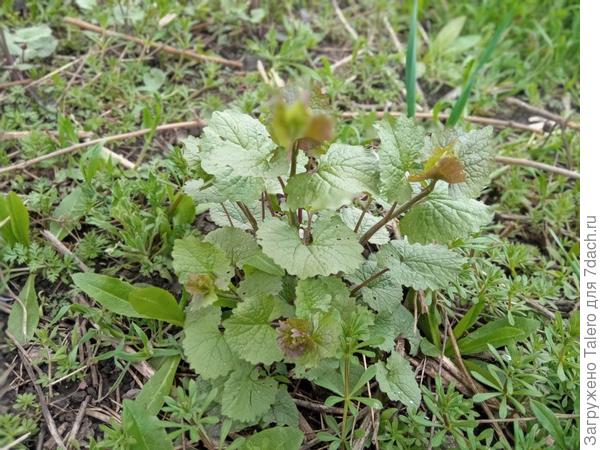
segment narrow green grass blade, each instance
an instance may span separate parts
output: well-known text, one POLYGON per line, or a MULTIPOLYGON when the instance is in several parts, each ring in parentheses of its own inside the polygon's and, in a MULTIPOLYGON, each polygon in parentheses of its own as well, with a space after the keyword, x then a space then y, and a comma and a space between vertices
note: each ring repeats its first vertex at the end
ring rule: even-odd
POLYGON ((471 91, 478 75, 480 71, 487 62, 500 41, 501 37, 511 22, 511 14, 507 14, 503 19, 488 43, 472 71, 471 72, 467 81, 463 87, 460 97, 455 104, 447 121, 446 125, 450 127, 454 126, 459 120, 468 100, 471 91))
POLYGON ((405 72, 405 82, 407 93, 407 115, 409 118, 414 117, 416 109, 416 36, 417 26, 418 0, 413 0, 412 10, 410 22, 408 42, 406 57, 405 72))

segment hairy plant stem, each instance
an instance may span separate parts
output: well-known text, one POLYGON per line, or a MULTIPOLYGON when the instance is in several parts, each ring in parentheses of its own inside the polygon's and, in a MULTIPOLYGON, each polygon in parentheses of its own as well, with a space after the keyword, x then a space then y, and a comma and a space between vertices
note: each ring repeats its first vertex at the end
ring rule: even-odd
POLYGON ((258 225, 256 220, 246 205, 242 202, 237 202, 238 207, 239 207, 249 222, 254 231, 258 231, 258 225))
POLYGON ((386 215, 375 224, 368 230, 365 233, 360 239, 360 244, 365 245, 372 236, 389 222, 401 215, 432 192, 436 184, 436 180, 433 180, 416 195, 396 209, 397 203, 394 203, 386 215))
POLYGON ((351 296, 355 294, 362 288, 364 287, 380 276, 389 271, 389 268, 385 268, 373 274, 366 279, 360 283, 351 288, 350 294, 351 296))
MULTIPOLYGON (((297 170, 297 161, 299 150, 298 140, 297 140, 292 144, 291 155, 291 159, 290 174, 287 182, 296 174, 297 170)), ((290 216, 290 223, 292 226, 296 226, 299 224, 298 219, 298 214, 294 211, 290 211, 289 218, 290 216)))
POLYGON ((354 228, 354 233, 358 233, 359 230, 363 220, 370 206, 372 201, 372 197, 371 196, 367 194, 368 195, 368 199, 356 224, 354 228))
POLYGON ((343 412, 341 430, 341 439, 344 444, 344 448, 349 448, 346 444, 346 432, 347 434, 346 425, 347 421, 350 402, 350 358, 351 354, 349 346, 351 345, 347 344, 348 346, 347 350, 344 356, 343 380, 344 384, 344 395, 343 412))

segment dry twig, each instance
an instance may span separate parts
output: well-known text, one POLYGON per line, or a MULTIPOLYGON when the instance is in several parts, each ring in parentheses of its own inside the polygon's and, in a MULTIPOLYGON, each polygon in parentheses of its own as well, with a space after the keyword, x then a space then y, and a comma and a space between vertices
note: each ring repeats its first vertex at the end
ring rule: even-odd
POLYGON ((203 55, 190 50, 182 50, 168 45, 146 40, 133 36, 100 27, 76 18, 66 17, 64 22, 82 29, 125 40, 136 43, 140 45, 158 50, 167 53, 201 62, 212 62, 241 69, 243 66, 240 61, 229 60, 219 56, 207 55, 203 55))
POLYGON ((13 343, 17 348, 21 356, 21 359, 38 397, 42 413, 49 431, 51 435, 60 449, 66 450, 66 447, 59 434, 44 395, 41 388, 37 382, 32 366, 24 349, 18 341, 13 337, 11 333, 7 331, 6 335, 13 343))
POLYGON ((202 120, 192 120, 194 121, 179 122, 161 125, 155 129, 147 128, 135 131, 95 139, 81 143, 72 145, 41 156, 5 167, 0 168, 0 174, 11 172, 11 171, 24 169, 40 162, 77 151, 91 146, 97 144, 105 144, 111 142, 129 139, 145 135, 153 131, 157 132, 177 129, 202 127, 206 125, 206 122, 202 120))
POLYGON ((505 102, 513 106, 516 106, 529 112, 535 114, 572 129, 579 130, 580 128, 580 124, 575 122, 569 121, 561 116, 553 113, 544 109, 533 106, 519 99, 512 97, 508 97, 505 102))

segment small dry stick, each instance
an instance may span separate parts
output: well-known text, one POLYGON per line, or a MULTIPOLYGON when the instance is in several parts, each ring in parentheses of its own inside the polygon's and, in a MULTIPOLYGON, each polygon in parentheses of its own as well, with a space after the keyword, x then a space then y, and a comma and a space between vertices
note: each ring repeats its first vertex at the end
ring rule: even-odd
POLYGON ((13 343, 17 348, 21 356, 21 359, 36 392, 46 424, 51 435, 60 449, 66 450, 66 447, 59 434, 51 413, 49 409, 43 392, 40 386, 37 382, 32 366, 24 349, 21 345, 10 332, 6 331, 6 335, 13 343))
POLYGON ((353 230, 354 232, 355 233, 359 233, 358 232, 366 214, 372 202, 372 197, 368 194, 368 199, 366 204, 365 205, 353 230))
POLYGON ((504 164, 522 166, 529 167, 565 176, 569 178, 578 179, 580 178, 580 174, 577 172, 531 160, 525 159, 502 156, 496 156, 495 159, 496 162, 504 164))
MULTIPOLYGON (((91 140, 86 142, 75 144, 35 158, 8 166, 0 169, 0 174, 11 172, 11 171, 24 169, 43 161, 67 154, 98 144, 103 144, 142 136, 153 131, 152 127, 139 130, 105 137, 91 140)), ((186 128, 204 127, 207 123, 202 120, 195 120, 193 121, 179 122, 160 125, 155 130, 156 132, 186 128)))
MULTIPOLYGON (((512 128, 524 131, 527 131, 538 134, 544 134, 543 127, 539 127, 506 120, 477 116, 465 116, 463 119, 468 122, 489 125, 499 128, 512 128)), ((380 111, 375 111, 376 117, 381 118, 386 114, 393 116, 399 116, 407 114, 402 111, 392 111, 388 112, 380 111)), ((414 117, 421 119, 431 120, 435 117, 433 112, 416 112, 414 117)), ((354 112, 342 112, 341 117, 345 119, 352 119, 357 117, 362 113, 354 112)), ((449 114, 441 113, 436 116, 441 120, 445 120, 449 118, 449 114)))
POLYGON ((294 398, 293 400, 296 405, 315 411, 325 413, 339 415, 343 415, 343 409, 338 407, 328 406, 318 403, 310 401, 294 398))
POLYGON ((81 270, 85 272, 90 270, 90 268, 67 248, 55 235, 48 230, 43 230, 42 234, 58 252, 64 255, 72 258, 77 264, 81 270))
POLYGON ((76 18, 66 17, 64 20, 65 23, 76 26, 82 29, 125 40, 132 42, 174 55, 187 58, 201 62, 212 62, 241 69, 244 65, 239 61, 229 60, 219 56, 203 55, 190 50, 181 50, 171 46, 155 42, 149 41, 133 36, 100 27, 76 18))
POLYGON ((576 130, 580 130, 580 124, 575 122, 569 121, 561 116, 553 113, 544 109, 533 106, 519 99, 512 97, 506 98, 506 103, 511 105, 516 106, 529 112, 540 116, 548 119, 565 126, 576 130))
POLYGON ((67 438, 67 446, 73 441, 75 441, 81 425, 81 423, 85 415, 86 409, 91 397, 88 395, 83 401, 78 412, 73 426, 67 438))
MULTIPOLYGON (((461 356, 457 341, 452 328, 448 325, 448 335, 459 367, 463 373, 470 388, 474 393, 481 393, 481 390, 478 388, 467 369, 461 356)), ((508 442, 504 433, 498 424, 492 421, 491 424, 501 441, 508 442)), ((493 413, 485 401, 480 404, 490 420, 496 419, 495 418, 493 413)), ((447 316, 444 320, 448 321, 447 316)))
MULTIPOLYGON (((0 141, 13 140, 17 140, 28 137, 34 132, 32 131, 7 131, 3 132, 0 132, 0 141)), ((78 131, 77 134, 78 138, 90 138, 94 136, 93 132, 82 131, 78 131)), ((53 136, 57 136, 59 133, 53 130, 51 131, 43 131, 53 136)))
POLYGON ((347 20, 343 12, 339 6, 336 0, 332 0, 335 12, 339 19, 342 23, 344 27, 350 35, 351 37, 354 41, 358 40, 358 35, 357 33, 347 20))

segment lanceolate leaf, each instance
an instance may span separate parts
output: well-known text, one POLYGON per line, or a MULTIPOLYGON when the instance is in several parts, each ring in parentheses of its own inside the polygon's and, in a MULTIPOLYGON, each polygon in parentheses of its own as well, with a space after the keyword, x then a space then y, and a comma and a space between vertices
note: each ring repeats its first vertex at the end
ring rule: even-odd
POLYGON ((348 203, 357 195, 363 192, 376 193, 378 177, 377 170, 377 161, 374 153, 361 147, 334 143, 319 161, 318 169, 313 173, 301 173, 290 178, 285 190, 287 197, 287 206, 292 209, 304 208, 308 210, 317 210, 336 209, 348 203))
POLYGON ((73 274, 72 278, 75 285, 90 297, 112 312, 130 317, 144 317, 144 315, 135 310, 129 302, 129 295, 135 288, 130 284, 113 277, 88 272, 82 273, 73 274))
POLYGON ((0 235, 9 246, 13 246, 16 242, 25 246, 29 246, 29 213, 18 195, 13 192, 9 192, 6 196, 0 196, 0 235))
POLYGON ((226 416, 242 422, 250 422, 266 413, 275 400, 278 389, 278 382, 271 378, 264 378, 260 376, 260 370, 248 363, 242 363, 238 367, 228 378, 225 384, 222 399, 222 413, 226 416))
POLYGON ((163 363, 160 368, 144 385, 142 389, 135 399, 136 403, 146 409, 150 415, 158 415, 163 404, 165 396, 169 395, 178 366, 181 358, 178 356, 173 356, 167 358, 163 363))
POLYGON ((419 163, 423 158, 423 150, 425 135, 424 130, 411 119, 399 117, 395 119, 387 119, 377 123, 375 127, 381 142, 379 150, 381 187, 381 192, 389 202, 403 202, 409 199, 412 194, 412 190, 407 180, 406 173, 411 172, 419 168, 419 163))
POLYGON ((219 328, 221 321, 221 313, 220 308, 213 306, 206 306, 201 308, 188 307, 184 328, 183 350, 189 365, 204 379, 211 379, 226 375, 242 362, 232 353, 219 328))
POLYGON ((225 340, 231 349, 241 358, 253 364, 262 363, 268 365, 283 358, 283 353, 277 344, 277 333, 271 322, 282 314, 274 297, 268 296, 261 297, 252 297, 245 300, 235 308, 231 317, 223 322, 225 329, 225 340))
POLYGON ((421 400, 421 394, 419 385, 417 384, 416 377, 411 368, 410 363, 403 358, 396 352, 392 352, 385 364, 381 361, 377 363, 377 368, 376 377, 380 390, 388 395, 391 401, 399 401, 407 407, 415 410, 419 407, 421 400))
POLYGON ((260 227, 257 233, 258 240, 263 249, 264 253, 291 274, 303 279, 318 275, 326 275, 339 272, 351 272, 358 268, 362 261, 362 247, 358 242, 357 236, 343 223, 339 217, 333 217, 328 219, 322 219, 315 223, 312 232, 312 242, 306 245, 299 236, 297 230, 280 220, 274 219, 268 219, 260 227))
POLYGON ((129 293, 128 300, 137 312, 148 318, 165 321, 179 326, 183 326, 184 318, 184 314, 176 300, 171 293, 158 287, 150 286, 151 287, 135 288, 129 293))
POLYGON ((18 297, 13 304, 11 312, 8 319, 7 329, 20 344, 24 344, 32 338, 36 329, 40 318, 39 311, 39 306, 37 300, 37 295, 35 289, 35 274, 30 274, 18 297))
POLYGON ((436 186, 436 190, 410 210, 400 221, 400 232, 407 237, 410 242, 429 243, 446 243, 455 239, 464 238, 478 231, 483 226, 489 223, 492 218, 492 213, 486 205, 476 200, 470 199, 453 199, 447 193, 447 187, 441 184, 436 186))
POLYGON ((499 319, 487 323, 458 341, 458 344, 461 354, 468 355, 487 351, 489 345, 498 348, 525 339, 539 328, 539 322, 533 319, 517 317, 513 319, 515 323, 511 324, 507 318, 499 319))
POLYGON ((89 197, 84 189, 80 187, 76 187, 63 199, 53 213, 53 219, 48 229, 60 240, 64 239, 75 227, 80 219, 81 219, 91 206, 89 197))
POLYGON ((444 287, 456 279, 464 262, 462 257, 443 246, 430 244, 429 245, 411 244, 404 240, 395 240, 382 247, 375 257, 380 268, 389 268, 389 273, 397 283, 416 289, 438 289, 444 287))
POLYGON ((161 424, 159 419, 148 411, 144 406, 131 400, 125 400, 123 406, 123 426, 126 434, 132 441, 132 448, 143 450, 150 450, 163 449, 168 450, 173 448, 171 441, 168 437, 165 429, 161 424))

